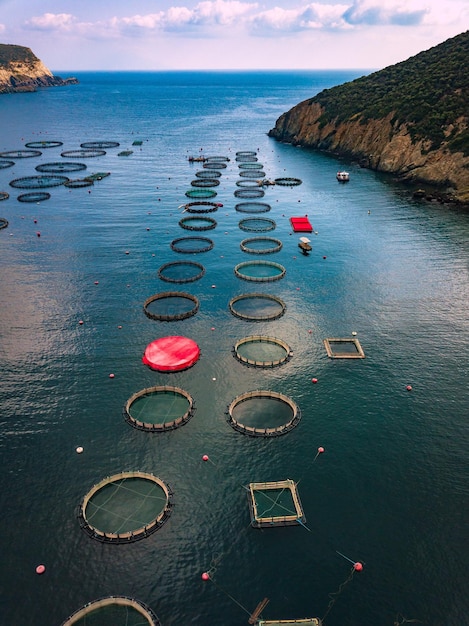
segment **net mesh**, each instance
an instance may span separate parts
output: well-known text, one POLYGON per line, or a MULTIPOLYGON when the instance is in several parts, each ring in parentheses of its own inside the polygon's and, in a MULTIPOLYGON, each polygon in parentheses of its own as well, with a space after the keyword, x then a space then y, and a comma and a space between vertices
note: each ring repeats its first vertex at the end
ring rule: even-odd
POLYGON ((176 252, 183 253, 200 253, 205 252, 210 250, 214 247, 214 243, 211 239, 204 237, 181 237, 183 238, 178 238, 172 241, 170 245, 172 250, 176 252))
POLYGON ((80 171, 85 170, 87 166, 83 163, 63 162, 52 162, 38 165, 35 169, 40 172, 47 173, 68 173, 80 171))
POLYGON ((35 141, 33 142, 29 142, 25 144, 26 148, 41 149, 45 149, 50 148, 59 147, 63 145, 63 142, 59 141, 35 141))
POLYGON ((285 267, 277 263, 266 261, 248 261, 237 265, 234 270, 236 276, 241 279, 254 282, 271 282, 279 280, 285 276, 286 272, 285 267))
POLYGON ((82 143, 80 145, 81 148, 90 149, 100 149, 98 150, 114 148, 120 146, 119 142, 113 141, 95 141, 82 143))
POLYGON ((38 150, 24 149, 13 151, 0 152, 0 158, 6 158, 6 159, 10 158, 15 159, 30 158, 34 157, 41 156, 42 152, 38 150))
POLYGON ((249 293, 234 297, 229 304, 230 312, 237 317, 247 320, 254 321, 265 321, 277 319, 285 313, 286 307, 285 303, 279 298, 272 295, 260 293, 249 293))
POLYGON ((132 396, 127 402, 124 408, 124 417, 131 425, 141 430, 157 432, 174 429, 185 424, 191 419, 195 411, 193 399, 186 391, 176 387, 160 386, 145 389, 132 396))
POLYGON ((17 200, 21 202, 31 203, 35 202, 35 203, 44 201, 50 199, 51 194, 47 192, 34 192, 22 194, 18 196, 17 200))
POLYGON ((256 189, 237 189, 234 193, 235 197, 239 198, 248 199, 262 198, 265 194, 264 189, 256 189))
POLYGON ((0 170, 3 169, 5 169, 11 167, 15 165, 14 161, 4 160, 0 160, 0 170))
POLYGON ((199 263, 188 261, 180 261, 176 262, 172 262, 164 264, 159 268, 158 273, 159 278, 167 282, 174 283, 185 283, 194 282, 203 277, 205 273, 205 269, 203 265, 199 263))
POLYGON ((76 158, 92 158, 106 155, 106 150, 96 149, 81 149, 79 150, 75 150, 65 151, 61 153, 61 157, 76 158))
POLYGON ((213 229, 217 226, 216 220, 210 217, 185 217, 180 220, 179 223, 180 226, 185 229, 195 231, 205 231, 213 229))
POLYGON ((240 243, 240 247, 243 252, 254 254, 270 254, 275 253, 281 250, 283 246, 282 242, 278 239, 269 237, 256 237, 245 239, 240 243))
POLYGON ((37 175, 39 176, 32 176, 15 179, 10 182, 10 186, 15 188, 30 189, 39 189, 60 186, 69 180, 67 177, 58 175, 54 176, 37 175))
POLYGON ((276 229, 276 223, 274 220, 267 218, 246 218, 241 220, 238 225, 240 229, 249 232, 267 232, 276 229))
POLYGON ((250 436, 265 437, 273 437, 285 434, 295 427, 300 420, 301 415, 298 406, 288 397, 277 392, 256 390, 242 394, 232 401, 227 410, 228 422, 234 429, 250 436))
POLYGON ((260 202, 242 202, 244 203, 239 203, 235 205, 235 209, 237 212, 248 213, 263 213, 271 211, 271 207, 269 204, 260 202))
POLYGON ((206 199, 215 197, 218 193, 211 189, 191 189, 187 191, 186 190, 185 195, 190 198, 206 198, 206 199))

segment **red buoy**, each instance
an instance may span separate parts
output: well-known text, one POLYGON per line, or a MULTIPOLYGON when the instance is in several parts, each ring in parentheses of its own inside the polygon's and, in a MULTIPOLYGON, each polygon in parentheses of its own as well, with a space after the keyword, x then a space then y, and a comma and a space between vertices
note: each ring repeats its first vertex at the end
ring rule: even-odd
POLYGON ((36 571, 37 574, 40 575, 44 573, 46 569, 44 565, 42 564, 41 564, 37 566, 35 571, 36 571))
POLYGON ((325 451, 324 447, 318 447, 318 452, 319 454, 324 452, 325 451))
POLYGON ((353 567, 355 571, 362 571, 363 569, 363 564, 359 562, 355 562, 353 567))
POLYGON ((201 577, 203 581, 208 581, 210 578, 209 574, 206 572, 204 572, 201 577))
POLYGON ((411 391, 412 390, 412 386, 411 385, 407 385, 406 388, 407 391, 411 391))
POLYGON ((318 381, 318 379, 316 378, 312 378, 312 383, 316 384, 318 381))
POLYGON ((209 456, 207 455, 203 455, 202 458, 203 461, 205 462, 209 460, 209 456))

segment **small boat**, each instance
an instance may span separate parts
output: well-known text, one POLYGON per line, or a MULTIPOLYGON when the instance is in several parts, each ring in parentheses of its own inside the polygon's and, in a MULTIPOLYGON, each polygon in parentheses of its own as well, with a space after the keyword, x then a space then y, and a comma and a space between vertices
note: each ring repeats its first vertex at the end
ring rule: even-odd
POLYGON ((338 173, 337 171, 336 177, 339 182, 348 182, 350 178, 349 173, 345 171, 339 171, 338 173))
POLYGON ((200 156, 195 156, 197 157, 191 156, 189 156, 188 159, 189 162, 204 162, 207 160, 206 157, 200 156))
POLYGON ((305 255, 312 251, 312 247, 310 244, 310 240, 306 237, 301 237, 299 241, 298 245, 301 250, 305 255))

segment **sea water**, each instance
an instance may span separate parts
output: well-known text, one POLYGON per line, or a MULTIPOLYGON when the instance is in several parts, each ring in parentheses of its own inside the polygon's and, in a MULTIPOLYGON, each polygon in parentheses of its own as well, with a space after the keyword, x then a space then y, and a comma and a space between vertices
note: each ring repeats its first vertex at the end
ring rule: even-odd
POLYGON ((325 615, 328 626, 388 626, 409 619, 432 626, 460 626, 467 622, 468 503, 469 215, 458 208, 416 200, 393 179, 326 155, 275 142, 266 135, 282 112, 323 89, 359 77, 363 72, 322 72, 80 73, 79 85, 0 97, 0 151, 20 150, 31 141, 61 141, 61 147, 43 149, 41 157, 16 159, 13 167, 0 170, 0 190, 11 194, 0 206, 10 226, 0 231, 1 513, 0 624, 5 625, 57 626, 79 607, 104 595, 127 595, 149 604, 164 626, 244 624, 262 598, 270 598, 264 619, 291 619, 325 615), (147 539, 127 545, 105 545, 86 536, 77 519, 77 507, 91 487, 105 477, 128 469, 154 473, 173 488, 175 505, 168 523, 147 539), (237 151, 254 150, 268 178, 297 177, 301 186, 266 188, 265 198, 277 228, 266 235, 282 240, 282 250, 264 257, 285 267, 285 277, 273 283, 249 283, 233 274, 236 264, 259 258, 241 250, 240 242, 251 235, 237 226, 246 215, 236 211, 237 151), (209 252, 187 255, 171 250, 172 240, 193 234, 178 225, 190 183, 201 164, 188 162, 189 155, 229 156, 215 200, 224 204, 213 216, 218 226, 205 234, 215 243, 209 252), (51 199, 38 204, 17 202, 22 190, 8 185, 14 179, 37 175, 36 165, 65 160, 60 154, 90 141, 117 141, 120 145, 100 157, 84 159, 88 173, 110 172, 110 176, 85 189, 51 188, 51 199), (229 427, 225 409, 239 395, 255 389, 282 392, 299 406, 302 418, 295 430, 275 439, 249 438, 229 427), (126 400, 141 388, 165 384, 179 386, 193 396, 197 410, 191 421, 176 431, 151 434, 132 429, 121 414, 126 400), (306 517, 305 526, 251 529, 246 484, 295 479, 306 517), (146 344, 165 335, 184 335, 199 343, 201 358, 190 370, 166 375, 149 369, 141 361, 146 344), (293 358, 278 368, 247 368, 233 357, 232 346, 243 337, 260 334, 279 338, 290 346, 293 358), (158 322, 145 317, 142 303, 154 293, 181 289, 200 299, 198 314, 182 321, 158 322), (248 322, 230 315, 229 299, 250 292, 272 294, 286 302, 285 315, 274 321, 248 322), (205 265, 205 277, 176 287, 157 278, 161 264, 188 259, 205 265), (366 359, 328 359, 323 339, 353 336, 360 340, 366 359), (288 218, 307 214, 313 226, 311 254, 302 255, 288 218), (338 168, 350 171, 350 183, 340 184, 334 178, 338 168), (38 563, 47 566, 42 577, 34 573, 38 563), (350 578, 355 561, 365 566, 350 578), (211 581, 200 579, 209 570, 211 581))

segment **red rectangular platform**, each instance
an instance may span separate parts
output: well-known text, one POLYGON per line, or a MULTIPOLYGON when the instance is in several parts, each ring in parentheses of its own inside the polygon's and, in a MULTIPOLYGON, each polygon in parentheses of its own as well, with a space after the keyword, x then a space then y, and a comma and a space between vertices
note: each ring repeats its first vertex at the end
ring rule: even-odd
POLYGON ((290 217, 290 221, 294 232, 312 232, 313 228, 307 216, 301 217, 290 217))

